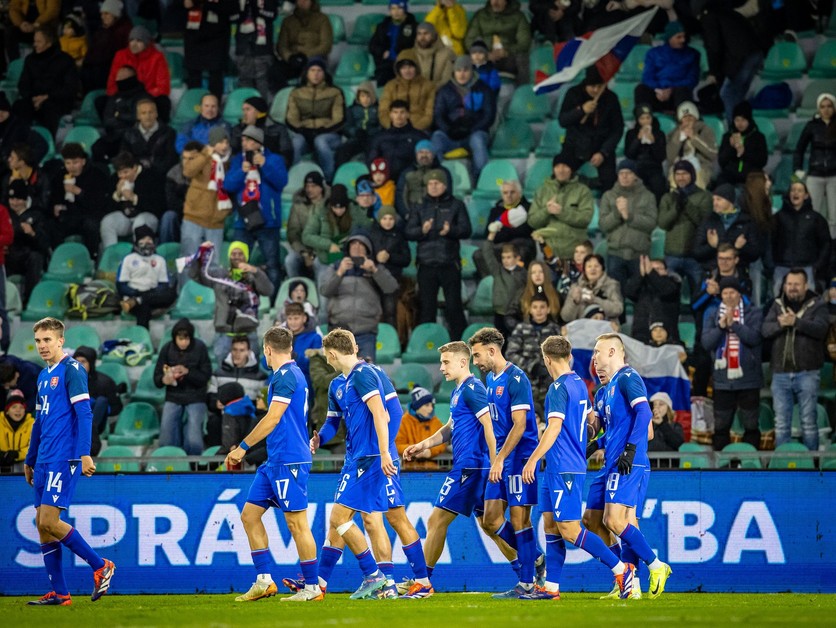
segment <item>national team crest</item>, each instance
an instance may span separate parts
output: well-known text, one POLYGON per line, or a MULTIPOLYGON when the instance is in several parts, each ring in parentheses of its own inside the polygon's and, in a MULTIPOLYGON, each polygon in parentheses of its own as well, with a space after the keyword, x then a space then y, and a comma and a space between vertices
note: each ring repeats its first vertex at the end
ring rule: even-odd
POLYGON ((337 399, 342 399, 343 395, 343 387, 342 389, 341 387, 337 389, 336 395, 337 399))
POLYGON ((451 407, 455 407, 457 405, 459 397, 459 393, 456 393, 451 399, 451 407))
POLYGON ((498 386, 496 389, 495 393, 497 398, 501 398, 504 391, 504 386, 498 386))
POLYGON ((50 386, 53 390, 56 388, 59 382, 59 376, 55 376, 51 378, 50 382, 50 386))

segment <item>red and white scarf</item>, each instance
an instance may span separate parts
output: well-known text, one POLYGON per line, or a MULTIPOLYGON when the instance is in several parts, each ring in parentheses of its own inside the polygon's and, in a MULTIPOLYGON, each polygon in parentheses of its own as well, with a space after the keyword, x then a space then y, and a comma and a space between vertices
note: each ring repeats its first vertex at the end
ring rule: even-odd
POLYGON ((220 155, 214 154, 212 156, 213 166, 208 187, 208 189, 216 191, 217 197, 217 209, 221 212, 232 208, 232 201, 226 192, 223 188, 223 184, 225 179, 225 169, 223 160, 220 155))
MULTIPOLYGON (((727 379, 731 380, 735 379, 739 379, 743 377, 743 372, 740 360, 740 351, 741 347, 738 335, 731 331, 730 326, 727 330, 725 341, 718 349, 715 359, 715 369, 727 369, 727 379)), ((744 314, 741 301, 734 309, 733 314, 733 321, 744 325, 744 314)), ((718 320, 722 320, 727 315, 728 309, 725 303, 721 302, 718 311, 718 320)))

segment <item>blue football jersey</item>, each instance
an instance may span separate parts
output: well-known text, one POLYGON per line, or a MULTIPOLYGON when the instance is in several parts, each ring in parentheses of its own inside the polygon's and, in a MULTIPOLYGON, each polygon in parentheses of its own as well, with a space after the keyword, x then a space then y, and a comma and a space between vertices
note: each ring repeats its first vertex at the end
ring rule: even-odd
POLYGON ((472 468, 489 468, 490 457, 484 435, 484 429, 478 418, 489 411, 486 390, 483 384, 471 374, 462 384, 455 389, 451 395, 450 409, 451 413, 450 419, 452 435, 453 459, 453 469, 472 468))
POLYGON ((87 371, 75 360, 69 356, 64 356, 58 363, 41 371, 37 381, 36 419, 29 451, 26 458, 26 464, 66 462, 90 454, 90 449, 92 430, 92 412, 90 408, 87 371))
POLYGON ((586 425, 586 418, 590 408, 586 385, 577 374, 571 372, 562 375, 550 386, 545 399, 545 413, 548 421, 555 419, 563 419, 562 428, 555 443, 546 455, 547 467, 550 472, 563 473, 585 473, 587 468, 586 453, 587 434, 586 425))
POLYGON ((347 375, 344 390, 344 419, 346 427, 346 440, 350 441, 353 455, 357 458, 380 455, 377 433, 374 426, 373 416, 366 403, 370 399, 376 395, 380 395, 381 403, 384 403, 385 396, 383 392, 383 386, 377 374, 376 370, 364 362, 358 362, 347 375))
POLYGON ((270 404, 278 402, 287 405, 286 409, 278 424, 267 438, 268 462, 275 464, 291 464, 308 463, 312 461, 307 426, 309 392, 304 374, 295 362, 291 360, 282 365, 273 373, 268 388, 268 397, 270 404))
POLYGON ((398 453, 395 441, 402 421, 403 413, 403 409, 400 403, 397 392, 394 385, 391 380, 382 368, 375 364, 369 364, 377 373, 382 385, 384 394, 384 404, 389 416, 388 431, 389 429, 389 448, 390 454, 393 460, 398 459, 398 453))
POLYGON ((599 430, 603 429, 604 433, 598 440, 600 448, 606 448, 606 439, 609 428, 609 421, 606 415, 605 408, 606 386, 602 385, 594 392, 593 403, 594 410, 599 420, 599 430))
POLYGON ((634 464, 649 466, 647 451, 647 432, 651 414, 649 409, 647 391, 641 376, 631 366, 624 366, 612 377, 606 388, 604 408, 607 422, 607 431, 605 461, 607 467, 614 467, 628 442, 636 445, 634 464))
POLYGON ((538 431, 530 382, 524 371, 512 363, 508 362, 502 372, 495 376, 492 371, 487 374, 486 381, 488 399, 496 440, 497 452, 501 449, 513 425, 512 412, 518 410, 526 410, 526 422, 524 432, 511 457, 521 460, 529 457, 538 444, 538 431))
MULTIPOLYGON (((338 431, 340 423, 344 418, 345 383, 346 379, 341 372, 329 383, 328 407, 326 423, 320 430, 321 437, 326 432, 326 428, 329 427, 334 431, 327 430, 331 437, 320 441, 324 444, 338 431)), ((346 439, 345 444, 346 449, 345 456, 345 460, 350 460, 352 456, 351 443, 346 439)))

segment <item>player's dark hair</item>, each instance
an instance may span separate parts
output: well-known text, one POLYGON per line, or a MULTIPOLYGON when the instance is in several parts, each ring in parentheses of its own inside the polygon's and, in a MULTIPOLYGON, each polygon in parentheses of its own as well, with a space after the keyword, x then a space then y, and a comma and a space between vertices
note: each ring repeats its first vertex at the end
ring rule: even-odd
POLYGON ((65 328, 64 323, 56 318, 50 317, 46 317, 34 323, 33 332, 37 332, 41 330, 52 331, 56 331, 58 336, 59 337, 63 337, 65 328))
POLYGON ((324 349, 335 351, 343 355, 356 355, 355 344, 355 340, 353 335, 350 331, 338 328, 330 331, 323 339, 322 344, 324 349))
POLYGON ((490 345, 490 344, 494 345, 500 349, 504 346, 505 339, 502 333, 494 327, 488 327, 479 330, 468 339, 468 344, 471 348, 476 344, 490 345))
POLYGON ((438 348, 438 352, 442 354, 450 352, 465 356, 470 360, 471 352, 469 347, 464 341, 454 341, 443 345, 438 348))
POLYGON ((82 145, 78 143, 71 142, 71 143, 64 144, 61 150, 61 157, 66 160, 75 159, 87 159, 87 154, 82 145))
POLYGON ((243 335, 237 335, 231 338, 231 345, 242 343, 246 344, 248 349, 252 349, 250 343, 248 336, 241 334, 243 335))
POLYGON ((285 304, 284 311, 285 316, 298 315, 305 315, 306 313, 304 307, 301 303, 293 302, 285 304))
POLYGON ((293 342, 293 334, 289 329, 280 327, 271 327, 264 335, 263 342, 272 349, 279 352, 288 353, 292 350, 293 342))
POLYGON ((569 360, 572 348, 571 344, 567 338, 561 335, 553 335, 546 338, 541 345, 541 349, 543 354, 551 359, 558 360, 569 360))

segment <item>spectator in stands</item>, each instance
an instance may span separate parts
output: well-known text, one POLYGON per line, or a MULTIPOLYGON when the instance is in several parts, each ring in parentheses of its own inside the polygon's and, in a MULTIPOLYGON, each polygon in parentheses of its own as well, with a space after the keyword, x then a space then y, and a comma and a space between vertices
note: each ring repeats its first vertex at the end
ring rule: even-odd
POLYGON ((23 142, 12 146, 7 162, 10 171, 8 179, 4 181, 3 197, 8 198, 10 184, 16 180, 20 180, 26 184, 33 203, 38 209, 43 210, 48 207, 51 188, 50 179, 38 165, 38 160, 29 145, 23 142))
POLYGON ((546 259, 556 256, 565 259, 571 257, 576 245, 587 239, 587 229, 594 212, 594 204, 591 190, 573 174, 573 160, 565 151, 553 157, 553 167, 552 176, 544 181, 536 193, 528 214, 528 225, 534 230, 532 236, 534 240, 550 250, 550 254, 546 255, 546 259))
POLYGON ((822 93, 817 98, 817 114, 804 127, 793 154, 793 168, 797 177, 804 179, 811 197, 813 208, 827 218, 831 237, 836 237, 836 119, 834 119, 834 108, 836 108, 836 96, 830 93, 822 93), (807 172, 803 169, 808 147, 810 151, 807 172))
POLYGON ((83 17, 79 12, 71 12, 65 17, 60 29, 59 43, 62 51, 68 54, 73 60, 76 65, 76 67, 80 69, 88 49, 88 42, 83 17))
POLYGON ((294 10, 282 22, 276 49, 281 68, 283 64, 287 78, 294 78, 298 76, 309 59, 316 57, 322 59, 327 59, 333 45, 333 33, 331 23, 327 15, 321 12, 318 0, 297 0, 294 10))
POLYGON ((447 177, 442 170, 432 170, 427 174, 426 181, 427 192, 423 204, 410 214, 406 229, 406 238, 417 242, 417 279, 420 303, 419 323, 435 322, 437 316, 439 287, 444 291, 445 317, 452 338, 460 338, 466 326, 461 290, 460 240, 470 237, 472 228, 464 204, 450 194, 447 177))
POLYGON ((37 380, 43 366, 19 358, 12 355, 5 355, 0 360, 0 392, 3 396, 3 404, 6 404, 11 391, 18 389, 23 393, 27 413, 34 413, 37 400, 37 380))
POLYGON ((120 67, 129 65, 135 68, 138 80, 142 83, 148 93, 156 102, 160 118, 164 121, 168 121, 171 110, 171 102, 169 98, 171 89, 169 68, 164 54, 155 44, 151 34, 145 26, 136 26, 130 32, 128 46, 118 51, 114 57, 108 79, 106 93, 112 96, 116 91, 116 75, 120 67))
POLYGON ((561 309, 561 298, 556 291, 553 282, 553 274, 547 263, 536 259, 528 267, 527 280, 521 296, 515 308, 511 308, 505 324, 511 330, 530 316, 533 299, 539 295, 544 297, 548 305, 548 315, 551 320, 558 321, 561 309))
POLYGON ((441 169, 448 176, 448 181, 452 181, 452 176, 446 168, 441 165, 435 154, 432 143, 426 139, 422 139, 415 143, 414 152, 414 161, 401 172, 397 182, 395 206, 399 215, 404 221, 408 221, 409 214, 422 203, 426 190, 425 176, 430 170, 441 169))
MULTIPOLYGON (((505 180, 500 187, 501 197, 490 210, 485 237, 493 243, 492 249, 494 256, 498 259, 503 245, 507 243, 513 244, 520 256, 525 268, 533 260, 536 254, 536 247, 534 241, 531 237, 532 230, 528 223, 528 211, 531 204, 523 195, 519 180, 505 180)), ((474 253, 474 264, 482 277, 490 273, 485 265, 483 251, 479 250, 474 253)))
POLYGON ((687 37, 684 26, 678 21, 672 21, 666 25, 663 35, 664 43, 660 46, 652 47, 645 56, 641 83, 635 87, 635 103, 648 103, 655 112, 673 113, 682 102, 691 100, 693 91, 699 82, 700 72, 700 56, 698 51, 687 44, 687 37))
POLYGON ((88 163, 88 155, 79 143, 65 143, 61 150, 62 166, 53 180, 50 205, 53 211, 48 221, 51 225, 51 244, 54 249, 70 235, 77 235, 81 237, 91 256, 94 260, 98 255, 100 236, 99 225, 110 209, 109 194, 106 172, 93 163, 88 163))
MULTIPOLYGON (((435 400, 432 392, 420 386, 416 386, 410 391, 411 399, 408 412, 403 415, 402 421, 395 440, 399 455, 403 455, 404 450, 411 445, 416 444, 436 433, 442 426, 441 420, 435 414, 435 400)), ((432 460, 447 451, 447 445, 443 443, 431 448, 425 449, 415 456, 412 461, 402 463, 404 469, 429 471, 438 469, 438 464, 432 460)))
POLYGON ((246 396, 254 402, 260 397, 262 390, 267 383, 267 375, 260 369, 257 355, 253 350, 247 335, 238 335, 231 338, 229 351, 212 374, 208 390, 210 394, 218 392, 222 386, 232 383, 236 383, 242 387, 242 396, 246 396))
POLYGON ((741 285, 732 277, 726 277, 719 282, 720 304, 707 310, 701 338, 702 345, 714 358, 713 376, 714 388, 714 432, 712 440, 714 450, 722 450, 730 441, 730 430, 735 414, 739 416, 744 429, 743 441, 757 448, 760 444, 759 415, 760 389, 763 383, 761 363, 762 338, 761 333, 762 311, 742 300, 741 285))
POLYGON ((130 153, 139 161, 143 168, 154 170, 164 176, 179 162, 179 156, 175 148, 177 132, 165 122, 159 120, 156 102, 151 98, 139 100, 136 104, 136 123, 132 128, 127 130, 123 136, 120 151, 130 153))
POLYGON ((144 87, 136 77, 136 70, 130 66, 124 66, 117 71, 116 80, 117 91, 111 96, 104 97, 104 108, 101 116, 104 126, 104 135, 92 145, 92 153, 95 160, 101 163, 106 163, 119 152, 125 133, 136 124, 137 103, 141 100, 150 98, 144 87))
POLYGON ((149 328, 151 318, 155 310, 165 310, 173 304, 177 296, 175 281, 169 276, 165 258, 156 252, 155 233, 148 225, 141 225, 134 230, 134 248, 122 261, 117 272, 116 283, 117 291, 122 300, 121 305, 123 312, 133 314, 137 320, 137 325, 149 328))
POLYGON ((347 237, 345 255, 340 261, 326 267, 323 271, 320 282, 320 293, 328 299, 327 305, 328 323, 331 328, 340 327, 353 331, 361 357, 375 359, 376 352, 377 328, 382 316, 381 295, 394 294, 399 285, 383 264, 375 264, 374 259, 374 251, 369 238, 361 234, 353 234, 347 237))
POLYGON ((752 171, 747 175, 744 189, 740 201, 741 211, 749 216, 752 220, 757 238, 760 244, 762 253, 761 257, 750 265, 748 269, 753 287, 753 300, 758 305, 763 305, 762 288, 764 275, 771 276, 773 271, 772 248, 771 244, 774 228, 773 210, 771 192, 772 183, 770 178, 764 171, 752 171))
POLYGON ((37 132, 32 131, 30 124, 14 112, 5 92, 0 91, 0 177, 5 176, 9 169, 7 163, 8 158, 13 146, 17 144, 27 144, 34 149, 37 141, 37 150, 32 152, 46 154, 46 144, 37 132))
POLYGON ((62 51, 56 43, 54 31, 50 28, 39 28, 34 32, 33 51, 26 57, 18 84, 18 100, 14 103, 15 110, 20 116, 43 126, 55 135, 62 116, 71 112, 79 87, 77 67, 71 57, 62 51))
MULTIPOLYGON (((314 388, 313 404, 309 413, 309 424, 311 430, 319 430, 326 421, 329 403, 329 389, 331 381, 338 375, 337 371, 327 363, 323 350, 309 350, 310 370, 314 388)), ((340 453, 345 452, 345 429, 343 421, 334 437, 320 449, 329 453, 340 453)))
POLYGON ((174 209, 166 211, 161 220, 159 238, 160 242, 180 242, 180 226, 183 215, 182 211, 189 186, 189 182, 183 175, 181 162, 171 168, 166 175, 165 186, 166 206, 174 209))
POLYGON ((667 232, 665 242, 665 263, 669 270, 690 281, 691 294, 695 294, 703 279, 704 271, 701 265, 693 256, 694 243, 697 230, 712 213, 713 199, 711 194, 697 185, 696 171, 691 161, 680 160, 673 165, 674 189, 663 196, 659 205, 658 226, 667 232))
POLYGON ((435 0, 435 4, 426 16, 425 21, 433 25, 441 42, 453 51, 455 55, 465 54, 466 50, 463 42, 467 29, 467 15, 464 7, 455 0, 435 0))
POLYGON ((327 207, 329 189, 319 171, 313 169, 305 176, 302 188, 294 192, 290 213, 287 225, 287 240, 292 250, 286 255, 285 266, 290 277, 302 276, 313 277, 313 268, 316 252, 313 248, 307 246, 303 243, 302 238, 305 227, 313 214, 326 211, 327 207))
POLYGON ((340 261, 344 258, 342 243, 347 236, 358 228, 365 228, 370 225, 370 221, 362 210, 350 201, 346 187, 341 184, 337 184, 332 187, 327 205, 314 212, 309 216, 302 233, 302 244, 316 251, 316 258, 314 265, 316 275, 319 277, 323 268, 340 261))
POLYGON ((286 125, 273 119, 269 114, 269 106, 266 100, 260 96, 252 96, 244 101, 242 105, 242 113, 241 122, 232 128, 230 141, 232 152, 236 154, 241 151, 241 138, 244 130, 250 125, 260 129, 264 132, 264 146, 273 153, 279 155, 283 158, 287 169, 293 164, 294 152, 290 134, 286 125))
MULTIPOLYGON (((396 210, 390 205, 383 205, 378 212, 376 221, 372 224, 369 236, 375 255, 375 261, 385 267, 395 279, 399 281, 404 269, 411 263, 411 252, 406 241, 403 231, 403 224, 398 224, 396 210)), ((396 321, 397 292, 391 295, 384 295, 382 300, 383 312, 383 321, 395 327, 396 321)))
MULTIPOLYGON (((391 177, 397 181, 401 174, 415 159, 416 147, 420 141, 428 139, 426 133, 417 129, 411 122, 410 107, 406 100, 392 100, 388 112, 389 123, 384 125, 384 129, 373 137, 367 155, 368 160, 372 160, 380 156, 385 157, 390 166, 391 177)), ((383 107, 381 103, 381 117, 383 107)))
POLYGON ((370 140, 381 130, 376 91, 374 85, 371 81, 365 81, 358 86, 354 102, 346 111, 345 124, 341 130, 344 139, 335 152, 335 164, 337 168, 359 154, 365 156, 370 140))
POLYGON ((494 93, 474 73, 470 57, 460 55, 455 61, 453 78, 442 86, 436 93, 433 120, 436 130, 432 135, 432 142, 439 159, 449 152, 457 148, 467 148, 471 156, 472 172, 475 178, 489 160, 488 145, 490 141, 489 132, 496 115, 496 105, 494 93))
POLYGON ((426 20, 418 25, 414 48, 413 49, 421 75, 440 87, 453 78, 453 66, 457 55, 441 41, 433 24, 426 20))
POLYGON ((580 21, 579 17, 581 6, 581 0, 531 0, 528 5, 532 15, 531 25, 533 31, 542 35, 545 40, 553 44, 570 40, 576 35, 580 33, 580 21))
POLYGON ((308 349, 322 349, 322 335, 316 325, 316 320, 310 319, 302 304, 294 302, 284 305, 284 315, 285 319, 283 326, 287 327, 293 334, 293 358, 305 376, 309 389, 313 388, 310 374, 308 349))
MULTIPOLYGON (((652 320, 649 325, 649 332, 648 339, 645 343, 652 347, 659 347, 667 345, 674 345, 680 347, 682 350, 680 354, 680 361, 685 362, 688 357, 683 344, 681 340, 675 339, 669 332, 665 322, 658 320, 652 320)), ((678 329, 675 327, 670 330, 676 330, 678 336, 678 329)))
POLYGON ((639 273, 641 256, 650 254, 651 232, 656 228, 658 213, 655 198, 638 177, 636 163, 629 159, 623 159, 618 166, 618 180, 614 187, 603 194, 600 204, 599 228, 604 232, 608 246, 608 258, 607 262, 610 277, 618 281, 624 291, 627 279, 639 273))
POLYGON ((477 39, 470 45, 468 53, 476 73, 483 82, 490 87, 494 94, 498 96, 502 85, 499 73, 492 61, 488 60, 488 48, 484 41, 477 39))
MULTIPOLYGON (((217 453, 222 454, 237 446, 250 431, 256 423, 256 408, 251 397, 245 393, 243 386, 239 381, 231 380, 219 386, 214 395, 210 395, 210 400, 215 399, 215 410, 221 414, 220 421, 221 443, 217 453)), ((210 406, 210 415, 207 425, 207 433, 212 433, 210 425, 218 423, 217 414, 210 406)))
POLYGON ((373 159, 369 165, 371 183, 376 195, 380 200, 381 205, 394 205, 395 195, 395 183, 391 177, 390 167, 385 157, 380 156, 373 159))
POLYGON ((680 124, 668 134, 666 148, 668 163, 673 164, 678 161, 685 160, 692 162, 697 173, 696 185, 704 189, 708 186, 713 174, 713 165, 718 153, 716 139, 712 130, 699 117, 699 112, 695 104, 689 101, 685 101, 677 107, 677 118, 680 124))
POLYGON ((658 120, 654 115, 649 105, 639 104, 634 111, 636 124, 626 132, 624 153, 626 158, 632 160, 636 163, 636 174, 650 191, 654 194, 658 203, 669 188, 663 168, 663 164, 666 158, 666 136, 662 131, 658 120))
POLYGON ((101 17, 101 29, 91 30, 88 50, 81 68, 81 76, 83 91, 87 93, 96 89, 105 89, 113 60, 117 52, 127 46, 132 26, 130 18, 125 14, 122 0, 104 0, 101 5, 100 13, 101 17))
POLYGON ((32 291, 42 277, 49 254, 49 230, 43 206, 36 205, 25 182, 18 179, 10 183, 8 191, 8 203, 14 234, 13 243, 7 247, 5 259, 6 273, 24 275, 22 295, 23 303, 27 303, 32 291))
MULTIPOLYGON (((672 400, 669 394, 663 391, 658 391, 651 396, 650 400, 652 411, 652 425, 653 437, 648 440, 648 450, 656 452, 676 452, 685 441, 683 427, 676 420, 672 400)), ((658 466, 671 466, 669 461, 661 460, 654 460, 658 466)))
POLYGON ((339 88, 333 86, 324 62, 318 59, 311 59, 306 66, 299 87, 294 88, 289 96, 286 122, 293 132, 291 136, 294 149, 294 164, 299 162, 306 148, 313 150, 327 180, 331 180, 335 171, 334 152, 341 142, 339 132, 345 121, 345 105, 343 93, 339 88))
POLYGON ((309 323, 318 325, 317 310, 312 304, 309 297, 307 284, 303 280, 296 279, 294 280, 289 280, 287 296, 283 304, 277 307, 277 324, 282 324, 286 321, 284 306, 293 303, 297 303, 301 305, 308 316, 309 323))
POLYGON ((734 278, 738 284, 745 303, 749 304, 752 291, 751 284, 746 273, 745 268, 741 268, 738 251, 731 243, 720 243, 717 248, 715 264, 705 275, 706 277, 702 282, 699 290, 692 300, 692 308, 695 312, 695 318, 698 330, 701 329, 705 312, 712 307, 718 306, 721 299, 719 283, 725 278, 734 278))
POLYGON ((211 93, 207 93, 202 96, 199 107, 199 112, 196 118, 186 123, 177 137, 176 146, 177 153, 181 153, 188 142, 194 141, 207 145, 209 133, 214 127, 222 127, 228 135, 232 133, 230 126, 223 118, 220 113, 220 103, 218 97, 211 93))
POLYGON ((528 21, 522 11, 519 0, 488 0, 483 8, 479 9, 470 20, 465 38, 465 44, 468 48, 477 38, 490 43, 491 48, 488 57, 496 66, 499 71, 514 76, 519 84, 527 82, 529 77, 528 66, 528 55, 531 44, 531 34, 528 21))
POLYGON ((598 184, 602 190, 609 190, 616 181, 615 160, 615 151, 624 128, 623 118, 618 100, 615 94, 608 89, 596 66, 592 66, 587 69, 583 83, 570 88, 566 93, 559 115, 559 123, 567 131, 562 151, 573 171, 588 161, 598 171, 598 184))
POLYGON ((493 277, 492 301, 494 313, 494 326, 504 335, 510 335, 511 330, 505 322, 507 316, 516 310, 527 280, 527 273, 517 249, 512 243, 506 243, 501 246, 501 258, 497 260, 493 248, 493 237, 496 233, 490 233, 487 239, 482 242, 480 247, 481 257, 489 275, 493 277))
POLYGON ((713 211, 697 230, 693 252, 694 258, 706 268, 710 268, 715 260, 715 253, 721 243, 731 243, 739 254, 741 267, 746 268, 762 256, 765 244, 759 239, 757 229, 750 215, 741 211, 738 205, 734 188, 728 184, 722 184, 715 189, 713 195, 713 211))
POLYGON ((563 301, 567 297, 570 287, 578 282, 583 273, 583 263, 586 257, 594 252, 594 248, 592 244, 589 240, 586 240, 576 245, 571 258, 564 260, 556 257, 556 256, 545 262, 555 275, 554 285, 559 296, 563 301))
POLYGON ((236 26, 235 47, 235 63, 238 70, 238 87, 255 87, 264 98, 269 100, 270 95, 269 72, 274 59, 274 46, 273 41, 274 29, 273 24, 278 14, 279 6, 278 0, 239 0, 239 10, 231 16, 232 23, 236 26))
POLYGON ((745 183, 747 175, 751 172, 762 171, 766 165, 768 158, 768 154, 765 136, 758 128, 753 117, 751 104, 744 101, 736 105, 733 111, 733 127, 723 135, 718 152, 718 160, 720 171, 718 182, 739 185, 745 183))
POLYGON ((61 0, 11 0, 8 4, 8 19, 4 37, 7 57, 10 61, 20 58, 20 43, 34 44, 34 33, 40 28, 54 30, 60 18, 61 0))
POLYGON ((80 346, 74 350, 73 357, 87 372, 88 387, 90 399, 90 405, 93 416, 92 427, 91 455, 97 455, 101 448, 100 434, 107 431, 108 416, 118 416, 122 410, 122 402, 119 394, 128 392, 124 383, 118 386, 110 376, 97 370, 96 365, 98 355, 94 347, 80 346))
MULTIPOLYGON (((220 177, 221 193, 224 179, 223 168, 219 169, 213 157, 213 148, 192 140, 184 146, 182 153, 183 175, 190 180, 183 208, 183 219, 181 225, 181 256, 190 256, 196 253, 201 243, 205 241, 212 241, 216 251, 220 251, 224 238, 224 223, 232 208, 229 198, 224 195, 225 202, 219 198, 218 179, 220 177)), ((210 133, 223 130, 221 126, 215 128, 210 133)))
MULTIPOLYGON (((398 68, 393 66, 393 60, 400 58, 400 52, 414 47, 417 31, 417 21, 414 15, 408 12, 408 0, 389 0, 389 15, 377 27, 369 43, 369 50, 375 63, 375 80, 378 86, 383 85, 394 78, 398 68)), ((385 124, 385 117, 380 120, 385 124)))
POLYGON ((590 306, 598 306, 606 318, 611 321, 618 321, 624 309, 624 302, 618 281, 606 275, 606 268, 604 259, 601 255, 593 253, 584 259, 584 271, 577 283, 570 288, 567 299, 563 303, 560 314, 561 318, 567 322, 586 317, 585 310, 590 306))
POLYGON ((264 131, 251 125, 242 132, 242 152, 231 160, 225 178, 224 189, 237 197, 237 213, 233 228, 233 239, 246 243, 251 250, 257 240, 267 266, 267 274, 275 290, 281 282, 281 271, 279 263, 279 239, 282 220, 281 195, 288 178, 283 159, 264 147, 264 131))
POLYGON ((199 455, 203 449, 203 426, 207 414, 206 399, 208 382, 211 376, 211 364, 206 346, 201 340, 196 338, 193 324, 184 317, 175 323, 171 332, 171 340, 162 346, 154 371, 154 382, 157 388, 165 388, 165 401, 162 411, 159 442, 160 446, 182 446, 189 455, 199 455))
POLYGON ((646 254, 639 257, 639 272, 630 276, 625 283, 624 296, 634 302, 633 320, 631 336, 643 343, 650 343, 650 324, 654 322, 662 322, 666 330, 670 330, 669 340, 678 341, 678 333, 679 305, 681 289, 681 279, 678 275, 669 273, 663 259, 650 259, 646 254))
POLYGON ((114 158, 113 163, 116 179, 113 185, 114 190, 112 194, 110 212, 102 219, 100 231, 103 249, 117 242, 118 238, 130 235, 140 226, 147 225, 156 234, 159 224, 159 220, 165 209, 164 179, 157 170, 143 168, 135 157, 129 153, 123 152, 114 158))
POLYGON ((436 89, 436 85, 422 74, 413 50, 406 50, 398 55, 397 60, 394 66, 396 76, 385 84, 380 101, 379 110, 380 122, 385 130, 395 125, 391 115, 391 110, 395 108, 396 102, 405 104, 409 114, 409 121, 414 128, 425 131, 432 127, 436 89))
POLYGON ((208 90, 219 99, 224 95, 224 74, 229 64, 229 47, 231 28, 230 18, 236 3, 217 0, 182 0, 186 11, 186 20, 183 32, 184 66, 186 73, 186 85, 190 88, 202 88, 204 72, 208 75, 208 90))
POLYGON ((10 391, 6 399, 4 412, 0 413, 0 471, 7 473, 17 471, 16 465, 23 462, 28 452, 32 430, 35 420, 31 413, 27 412, 25 395, 18 389, 10 391))
POLYGON ((797 399, 803 444, 812 451, 818 451, 819 445, 816 404, 820 385, 820 371, 824 362, 824 347, 829 327, 829 318, 827 304, 820 296, 808 287, 807 274, 802 267, 794 267, 785 275, 782 292, 771 304, 764 318, 762 332, 765 339, 772 342, 771 357, 773 407, 775 411, 776 447, 790 441, 794 403, 797 399))

